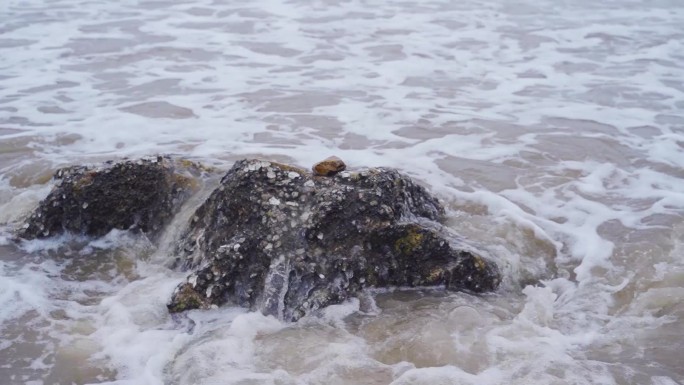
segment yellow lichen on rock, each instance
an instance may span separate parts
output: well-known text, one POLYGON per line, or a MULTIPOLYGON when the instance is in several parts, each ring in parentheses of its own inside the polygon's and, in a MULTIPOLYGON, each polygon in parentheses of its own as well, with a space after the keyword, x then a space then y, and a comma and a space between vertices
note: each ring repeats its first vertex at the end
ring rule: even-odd
POLYGON ((444 274, 444 270, 441 268, 436 268, 432 270, 431 270, 428 276, 427 277, 427 282, 429 283, 438 281, 442 278, 444 274))
POLYGON ((486 266, 486 264, 484 260, 480 257, 476 255, 474 255, 473 258, 473 266, 477 269, 481 271, 485 270, 486 266))
POLYGON ((202 163, 194 161, 187 159, 180 159, 178 162, 182 167, 191 170, 195 170, 200 172, 213 173, 219 171, 215 167, 206 165, 202 163))
POLYGON ((195 191, 199 189, 199 183, 196 179, 179 174, 173 174, 172 176, 174 184, 179 187, 195 191))
POLYGON ((98 173, 94 171, 90 171, 86 173, 79 179, 77 179, 73 186, 73 190, 77 192, 78 191, 92 184, 94 179, 97 174, 98 173))
POLYGON ((276 162, 269 162, 275 167, 281 170, 282 171, 295 172, 299 173, 303 175, 306 174, 306 170, 302 168, 295 166, 285 164, 276 162))
POLYGON ((395 251, 406 254, 413 252, 417 248, 422 244, 423 238, 423 234, 419 233, 414 230, 409 230, 408 234, 402 238, 398 239, 395 243, 395 251))
POLYGON ((206 299, 201 296, 198 292, 194 291, 192 285, 188 283, 185 283, 177 289, 175 296, 176 300, 169 309, 172 312, 180 312, 185 310, 203 308, 208 308, 209 304, 206 299))

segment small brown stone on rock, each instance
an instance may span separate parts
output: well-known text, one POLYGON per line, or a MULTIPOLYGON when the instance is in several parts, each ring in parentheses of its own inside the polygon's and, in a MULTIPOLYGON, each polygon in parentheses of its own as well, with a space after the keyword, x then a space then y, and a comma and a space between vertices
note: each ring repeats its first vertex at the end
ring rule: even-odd
POLYGON ((320 162, 314 165, 312 169, 315 175, 322 176, 332 176, 346 169, 345 163, 339 158, 335 156, 331 156, 320 162))

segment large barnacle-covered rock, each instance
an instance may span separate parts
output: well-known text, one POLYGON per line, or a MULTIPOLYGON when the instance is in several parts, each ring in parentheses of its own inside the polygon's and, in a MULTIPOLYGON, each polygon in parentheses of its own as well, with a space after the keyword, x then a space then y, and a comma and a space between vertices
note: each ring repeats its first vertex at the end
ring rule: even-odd
POLYGON ((75 166, 59 169, 54 176, 56 185, 30 216, 18 233, 19 237, 26 239, 44 238, 66 232, 91 236, 102 236, 114 229, 128 230, 135 229, 151 235, 156 234, 174 215, 181 204, 197 186, 192 174, 198 174, 200 165, 184 160, 175 160, 160 156, 134 160, 112 162, 91 166, 75 166))
POLYGON ((259 310, 286 320, 296 320, 315 310, 331 304, 339 303, 369 287, 445 285, 448 289, 481 292, 495 290, 500 282, 500 275, 494 263, 460 247, 439 223, 445 210, 424 188, 393 169, 373 168, 352 172, 344 171, 329 177, 311 175, 305 170, 281 164, 257 160, 244 160, 236 163, 203 205, 198 208, 178 249, 179 265, 194 272, 176 290, 168 306, 171 312, 215 306, 229 302, 259 310))

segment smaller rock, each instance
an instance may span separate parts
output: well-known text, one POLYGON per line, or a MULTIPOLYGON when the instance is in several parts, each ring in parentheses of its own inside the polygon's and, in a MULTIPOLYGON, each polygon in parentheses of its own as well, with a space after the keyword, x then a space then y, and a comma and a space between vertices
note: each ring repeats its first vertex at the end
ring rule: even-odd
POLYGON ((322 176, 332 176, 346 169, 345 163, 339 158, 335 156, 331 156, 320 162, 314 165, 312 169, 315 175, 322 176))
POLYGON ((67 167, 57 170, 54 177, 55 185, 49 195, 42 201, 17 234, 20 239, 37 239, 61 234, 65 232, 96 237, 103 236, 114 229, 139 231, 153 237, 159 234, 165 225, 169 223, 182 204, 199 188, 195 177, 208 170, 202 166, 186 159, 175 160, 165 156, 160 156, 116 162, 108 162, 97 165, 67 167))

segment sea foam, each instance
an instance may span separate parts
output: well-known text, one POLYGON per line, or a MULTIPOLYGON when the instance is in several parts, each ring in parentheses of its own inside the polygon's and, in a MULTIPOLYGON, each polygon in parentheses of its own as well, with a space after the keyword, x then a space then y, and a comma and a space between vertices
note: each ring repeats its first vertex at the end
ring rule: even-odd
POLYGON ((122 384, 259 383, 286 384, 348 383, 401 384, 519 384, 584 383, 667 385, 684 382, 680 361, 682 316, 681 247, 684 204, 684 96, 683 77, 684 7, 676 0, 600 2, 506 1, 358 2, 212 1, 208 0, 87 2, 79 0, 8 0, 0 12, 0 245, 1 358, 10 357, 10 384, 79 381, 122 384), (449 206, 449 226, 496 259, 506 276, 499 294, 482 297, 439 292, 374 293, 370 311, 362 299, 329 309, 321 317, 290 325, 233 307, 191 313, 176 319, 165 314, 165 300, 184 275, 166 268, 172 246, 153 251, 150 242, 115 233, 99 241, 68 237, 13 245, 12 233, 30 210, 50 189, 49 175, 60 166, 161 153, 178 154, 226 168, 242 157, 260 157, 308 166, 332 154, 343 158, 349 167, 395 166, 427 186, 449 206), (69 375, 76 362, 89 369, 69 375))

